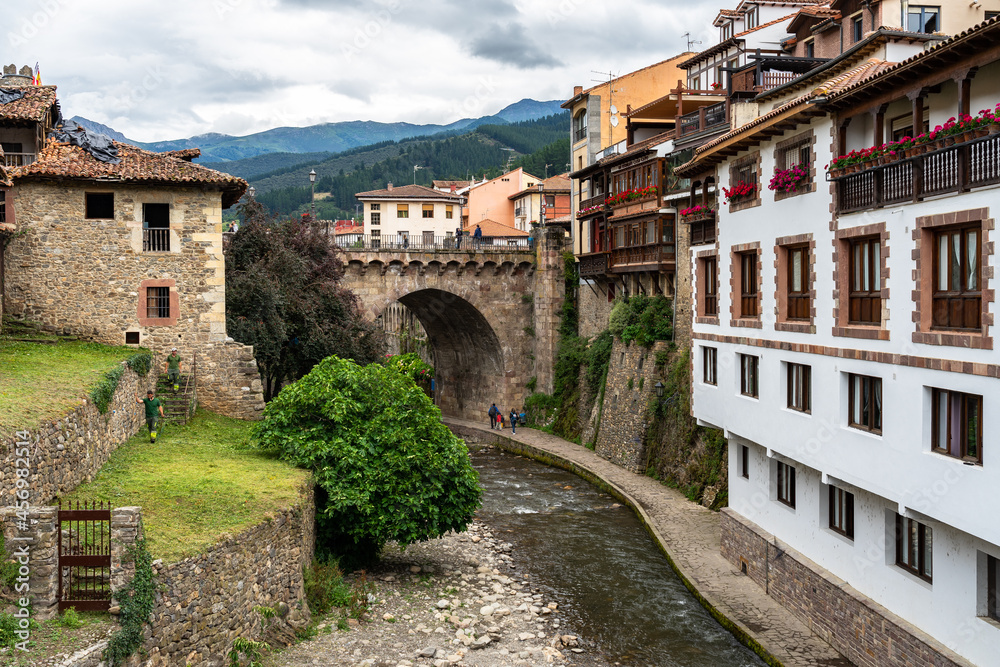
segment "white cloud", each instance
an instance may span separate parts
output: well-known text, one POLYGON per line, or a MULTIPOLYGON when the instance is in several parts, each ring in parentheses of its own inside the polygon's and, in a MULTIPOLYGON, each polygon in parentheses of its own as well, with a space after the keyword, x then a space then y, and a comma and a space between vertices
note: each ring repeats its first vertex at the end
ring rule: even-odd
POLYGON ((389 122, 442 123, 492 113, 521 98, 560 99, 569 97, 573 85, 591 85, 592 70, 628 72, 684 51, 681 33, 700 33, 711 19, 713 6, 643 0, 609 3, 598 0, 362 0, 174 0, 168 4, 149 0, 27 0, 5 10, 6 61, 20 65, 40 63, 44 83, 58 85, 64 113, 103 122, 139 141, 173 139, 209 132, 245 134, 275 127, 361 119, 389 122))

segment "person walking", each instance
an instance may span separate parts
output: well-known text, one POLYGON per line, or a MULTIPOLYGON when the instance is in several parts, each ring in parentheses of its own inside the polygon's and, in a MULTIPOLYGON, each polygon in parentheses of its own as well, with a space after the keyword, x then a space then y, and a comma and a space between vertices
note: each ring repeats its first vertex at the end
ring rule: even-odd
POLYGON ((169 384, 172 384, 174 394, 179 390, 179 381, 181 366, 181 359, 178 354, 177 348, 173 347, 171 353, 166 357, 164 369, 168 376, 169 384))
POLYGON ((518 420, 518 415, 515 409, 511 407, 509 416, 512 430, 512 435, 516 433, 516 427, 518 420))
POLYGON ((473 243, 474 247, 478 248, 481 244, 481 240, 483 235, 481 227, 477 224, 474 231, 473 236, 473 243))
POLYGON ((161 400, 154 397, 154 391, 151 389, 147 391, 147 399, 140 398, 138 394, 135 395, 136 403, 144 405, 146 421, 150 436, 150 443, 156 443, 157 427, 159 420, 163 418, 164 414, 161 400))
POLYGON ((494 402, 488 412, 489 418, 490 416, 491 429, 496 429, 497 419, 500 413, 499 409, 496 406, 494 402))

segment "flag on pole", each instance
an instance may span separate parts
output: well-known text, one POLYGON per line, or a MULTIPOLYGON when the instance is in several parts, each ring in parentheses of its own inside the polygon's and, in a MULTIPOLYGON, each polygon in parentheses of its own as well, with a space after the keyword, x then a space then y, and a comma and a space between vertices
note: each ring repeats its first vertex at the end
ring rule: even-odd
POLYGON ((41 86, 41 80, 39 63, 36 60, 36 65, 34 69, 33 85, 37 86, 41 86))

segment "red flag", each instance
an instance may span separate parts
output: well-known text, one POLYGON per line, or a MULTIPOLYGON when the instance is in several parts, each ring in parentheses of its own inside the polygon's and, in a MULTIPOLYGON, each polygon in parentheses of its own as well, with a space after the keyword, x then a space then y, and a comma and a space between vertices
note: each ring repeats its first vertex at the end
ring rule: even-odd
POLYGON ((39 63, 37 62, 34 70, 33 85, 38 86, 42 86, 41 80, 39 63))

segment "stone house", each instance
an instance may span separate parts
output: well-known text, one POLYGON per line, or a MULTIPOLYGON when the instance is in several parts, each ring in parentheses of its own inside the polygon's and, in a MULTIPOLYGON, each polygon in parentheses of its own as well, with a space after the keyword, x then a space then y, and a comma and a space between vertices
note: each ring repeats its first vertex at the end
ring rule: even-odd
POLYGON ((35 116, 36 127, 22 134, 38 139, 21 164, 7 168, 9 183, 3 191, 4 224, 14 233, 3 246, 1 284, 5 311, 51 329, 115 345, 141 345, 162 354, 177 346, 189 372, 197 359, 196 388, 200 404, 223 414, 253 419, 263 408, 261 386, 251 348, 227 338, 225 316, 225 264, 222 239, 222 210, 236 203, 248 187, 244 180, 193 164, 198 149, 157 154, 114 141, 117 157, 103 162, 79 145, 55 141, 46 131, 55 100, 53 92, 29 86, 23 99, 0 105, 0 118, 7 120, 12 114, 4 108, 33 101, 37 108, 45 104, 44 116, 35 116))

